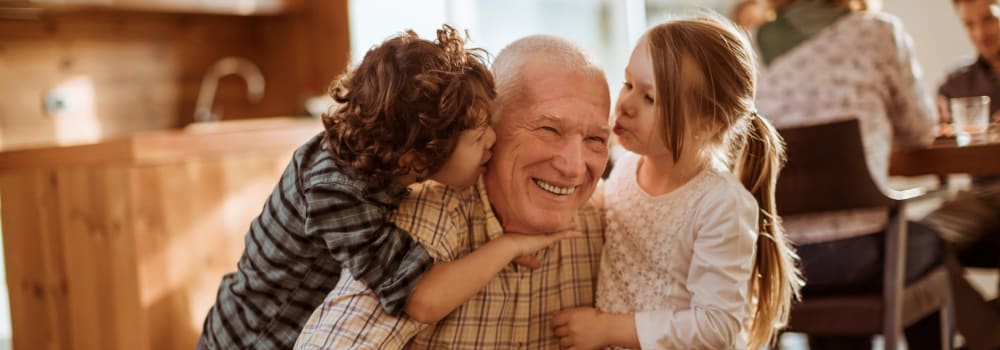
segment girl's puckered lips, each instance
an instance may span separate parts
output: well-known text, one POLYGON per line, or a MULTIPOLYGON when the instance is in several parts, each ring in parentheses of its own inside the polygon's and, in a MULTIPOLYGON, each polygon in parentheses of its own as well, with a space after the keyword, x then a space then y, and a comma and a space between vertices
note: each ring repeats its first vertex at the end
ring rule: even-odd
POLYGON ((620 125, 621 124, 616 123, 613 129, 614 134, 619 135, 619 136, 622 134, 626 131, 625 128, 620 125))

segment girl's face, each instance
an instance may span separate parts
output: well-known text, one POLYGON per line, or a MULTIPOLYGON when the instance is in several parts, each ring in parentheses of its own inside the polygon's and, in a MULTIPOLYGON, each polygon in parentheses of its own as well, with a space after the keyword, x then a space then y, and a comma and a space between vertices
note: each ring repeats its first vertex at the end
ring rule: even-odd
POLYGON ((485 165, 491 156, 491 149, 496 138, 494 131, 489 125, 480 128, 464 130, 461 134, 453 152, 444 165, 434 174, 429 178, 452 187, 466 187, 475 184, 481 174, 485 172, 485 165))
POLYGON ((620 144, 627 149, 641 155, 650 156, 669 155, 663 136, 662 124, 658 119, 654 105, 657 94, 655 85, 653 68, 645 37, 637 44, 625 69, 625 81, 621 89, 615 108, 616 119, 613 131, 617 136, 620 144))

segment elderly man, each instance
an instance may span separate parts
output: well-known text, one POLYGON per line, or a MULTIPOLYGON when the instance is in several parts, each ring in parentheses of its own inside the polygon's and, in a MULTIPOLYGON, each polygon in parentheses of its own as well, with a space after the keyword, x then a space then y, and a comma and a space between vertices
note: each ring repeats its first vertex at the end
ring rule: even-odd
POLYGON ((438 263, 455 260, 507 232, 530 233, 551 232, 573 227, 584 234, 582 238, 561 241, 536 255, 540 267, 533 270, 514 265, 507 266, 477 294, 433 326, 405 317, 399 318, 388 316, 360 283, 342 282, 313 314, 299 338, 295 348, 397 348, 406 346, 417 349, 559 349, 558 339, 551 330, 549 313, 568 307, 593 305, 595 282, 603 240, 603 213, 599 195, 591 199, 607 160, 608 119, 610 106, 609 88, 601 70, 573 45, 563 40, 548 36, 533 36, 516 41, 501 51, 494 63, 498 94, 493 116, 497 138, 487 172, 476 186, 460 191, 432 183, 417 187, 399 209, 395 222, 421 242, 438 263))

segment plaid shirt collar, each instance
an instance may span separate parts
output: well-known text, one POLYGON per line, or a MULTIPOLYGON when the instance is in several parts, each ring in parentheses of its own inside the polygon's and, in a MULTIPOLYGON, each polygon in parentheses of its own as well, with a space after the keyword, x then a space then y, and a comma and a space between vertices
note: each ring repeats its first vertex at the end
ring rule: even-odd
POLYGON ((482 174, 477 182, 475 190, 477 191, 480 200, 483 206, 486 217, 486 232, 487 236, 490 240, 495 239, 502 235, 504 232, 503 228, 489 200, 483 175, 482 174))

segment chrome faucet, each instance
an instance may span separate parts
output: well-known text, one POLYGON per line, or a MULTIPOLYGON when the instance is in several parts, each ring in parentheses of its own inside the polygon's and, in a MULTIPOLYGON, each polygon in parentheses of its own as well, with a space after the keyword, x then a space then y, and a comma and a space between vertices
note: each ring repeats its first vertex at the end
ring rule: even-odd
POLYGON ((247 59, 236 57, 224 57, 213 64, 206 73, 202 81, 196 104, 194 118, 194 122, 206 122, 217 121, 219 117, 212 108, 218 82, 223 77, 231 74, 240 76, 246 81, 248 100, 255 103, 262 99, 264 92, 265 82, 262 74, 257 65, 247 59))

